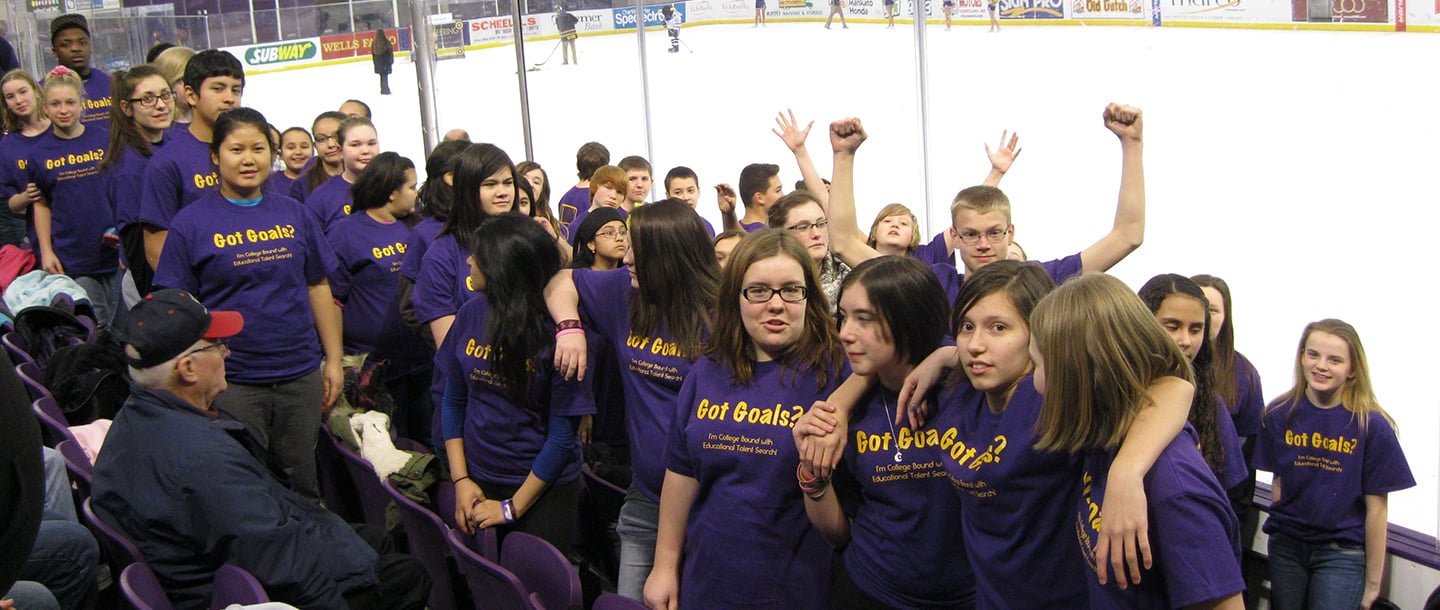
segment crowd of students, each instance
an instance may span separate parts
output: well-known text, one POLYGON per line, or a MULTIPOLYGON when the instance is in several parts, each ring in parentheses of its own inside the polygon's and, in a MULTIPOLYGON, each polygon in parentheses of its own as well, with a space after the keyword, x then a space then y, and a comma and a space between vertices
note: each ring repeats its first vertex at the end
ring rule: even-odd
MULTIPOLYGON (((663 176, 664 200, 651 202, 653 167, 637 155, 610 165, 609 149, 591 141, 577 151, 578 183, 561 195, 544 169, 487 143, 444 142, 420 165, 383 148, 367 107, 357 101, 282 132, 243 103, 244 67, 228 52, 170 49, 182 68, 144 65, 107 76, 71 61, 39 81, 18 69, 2 77, 7 135, 0 142, 0 188, 10 205, 7 239, 33 248, 44 271, 72 276, 86 289, 101 324, 158 287, 182 289, 210 308, 242 313, 245 328, 225 345, 225 389, 213 404, 255 434, 301 495, 318 498, 313 432, 344 384, 344 369, 380 365, 377 378, 395 400, 397 432, 435 448, 456 487, 455 521, 464 531, 492 527, 534 533, 569 551, 580 498, 581 444, 604 439, 634 473, 619 520, 619 592, 655 608, 1242 607, 1241 556, 1254 531, 1254 470, 1275 473, 1269 532, 1273 608, 1366 608, 1379 594, 1385 551, 1386 493, 1414 486, 1391 421, 1375 400, 1359 335, 1345 322, 1327 319, 1306 326, 1296 351, 1294 387, 1266 407, 1255 367, 1236 350, 1232 294, 1219 277, 1161 274, 1135 292, 1104 272, 1142 245, 1145 227, 1142 112, 1112 103, 1102 117, 1122 146, 1121 178, 1113 228, 1081 252, 1049 262, 1024 262, 1001 181, 1019 153, 1018 138, 1003 136, 983 185, 960 189, 951 206, 951 225, 924 244, 914 213, 892 203, 863 231, 854 196, 857 151, 868 136, 858 118, 835 121, 826 130, 835 162, 828 182, 816 172, 806 145, 811 127, 783 113, 774 132, 794 154, 804 187, 786 194, 776 164, 747 164, 736 185, 715 184, 721 233, 696 212, 703 190, 695 171, 677 166, 663 176)), ((51 36, 89 35, 83 20, 60 18, 51 36)))

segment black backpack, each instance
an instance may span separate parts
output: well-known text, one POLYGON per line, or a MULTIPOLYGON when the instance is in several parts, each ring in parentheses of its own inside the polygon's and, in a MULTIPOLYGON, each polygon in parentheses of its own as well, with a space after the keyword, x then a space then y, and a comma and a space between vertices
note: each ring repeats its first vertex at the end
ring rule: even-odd
POLYGON ((113 419, 121 406, 130 394, 130 380, 127 366, 123 358, 123 345, 107 328, 98 334, 95 342, 68 345, 55 351, 45 371, 45 384, 50 389, 70 426, 87 425, 97 419, 113 419))

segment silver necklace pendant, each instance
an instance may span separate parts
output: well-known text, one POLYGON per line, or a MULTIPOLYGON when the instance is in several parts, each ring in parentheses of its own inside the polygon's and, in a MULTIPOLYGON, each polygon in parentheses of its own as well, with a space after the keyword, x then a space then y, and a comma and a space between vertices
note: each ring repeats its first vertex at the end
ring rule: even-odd
POLYGON ((894 455, 894 460, 897 464, 898 463, 902 461, 902 454, 898 449, 894 455))

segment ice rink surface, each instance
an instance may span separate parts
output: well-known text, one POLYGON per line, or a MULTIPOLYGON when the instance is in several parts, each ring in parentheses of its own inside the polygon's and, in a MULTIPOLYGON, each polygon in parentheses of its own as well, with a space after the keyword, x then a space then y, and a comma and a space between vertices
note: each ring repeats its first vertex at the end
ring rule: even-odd
MULTIPOLYGON (((686 27, 681 53, 671 54, 663 31, 647 33, 653 153, 657 182, 675 164, 694 168, 706 189, 718 182, 734 183, 745 163, 777 163, 788 189, 800 176, 790 153, 770 131, 776 111, 791 107, 802 120, 816 120, 808 145, 821 174, 829 175, 828 121, 847 116, 861 117, 870 136, 856 160, 860 217, 868 221, 884 204, 901 201, 917 211, 929 237, 948 224, 948 203, 957 190, 981 182, 989 167, 981 143, 996 144, 1003 129, 1020 132, 1023 154, 1002 185, 1013 201, 1016 238, 1034 259, 1048 259, 1079 252, 1110 229, 1118 189, 1120 146, 1101 121, 1101 110, 1112 100, 1144 109, 1148 208, 1146 243, 1112 271, 1135 288, 1156 273, 1216 274, 1234 290, 1237 345, 1260 368, 1267 398, 1293 385, 1293 360, 1300 332, 1307 322, 1332 316, 1354 323, 1365 342, 1379 399, 1394 417, 1419 488, 1391 495, 1391 522, 1435 535, 1440 468, 1440 391, 1430 387, 1437 361, 1429 349, 1437 307, 1437 187, 1440 99, 1428 69, 1440 46, 1432 34, 1115 27, 1008 27, 997 35, 978 25, 928 28, 931 177, 928 199, 923 179, 913 28, 854 23, 827 31, 818 23, 771 23, 763 30, 744 25, 686 27)), ((584 141, 601 141, 618 158, 646 152, 637 38, 634 34, 581 37, 579 65, 561 65, 558 52, 539 71, 528 71, 534 155, 553 180, 552 201, 574 183, 574 152, 584 141)), ((381 97, 369 62, 257 75, 246 84, 245 104, 260 109, 277 127, 308 126, 315 115, 355 96, 373 106, 383 147, 424 163, 413 65, 401 59, 391 80, 395 95, 381 97)), ((505 46, 438 63, 439 128, 465 127, 476 141, 496 142, 518 162, 524 158, 514 47, 505 46)), ((555 40, 526 43, 527 65, 543 61, 555 40)), ((709 196, 701 213, 719 220, 709 196)))

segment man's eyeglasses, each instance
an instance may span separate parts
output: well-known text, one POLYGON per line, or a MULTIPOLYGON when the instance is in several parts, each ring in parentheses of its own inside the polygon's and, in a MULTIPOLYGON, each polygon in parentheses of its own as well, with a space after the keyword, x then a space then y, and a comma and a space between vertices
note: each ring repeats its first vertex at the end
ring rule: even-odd
POLYGON ((195 354, 211 350, 218 350, 222 357, 228 356, 230 352, 227 341, 223 340, 216 340, 216 342, 210 345, 192 350, 184 353, 181 357, 194 355, 195 354))
POLYGON ((1011 227, 1007 226, 1004 228, 993 228, 983 233, 975 231, 968 231, 957 234, 960 240, 963 244, 970 246, 978 245, 982 237, 986 239, 990 244, 998 244, 1009 232, 1011 227))

